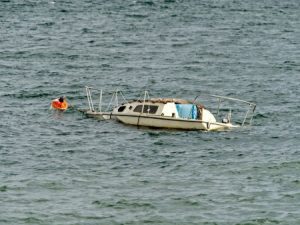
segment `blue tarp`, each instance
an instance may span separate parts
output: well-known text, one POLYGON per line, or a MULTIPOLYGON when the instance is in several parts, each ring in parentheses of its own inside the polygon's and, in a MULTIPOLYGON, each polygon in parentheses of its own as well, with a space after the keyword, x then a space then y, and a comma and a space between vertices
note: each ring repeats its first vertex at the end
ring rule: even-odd
POLYGON ((176 109, 177 107, 178 114, 180 118, 193 119, 197 119, 198 115, 197 109, 196 105, 190 104, 176 104, 176 109))

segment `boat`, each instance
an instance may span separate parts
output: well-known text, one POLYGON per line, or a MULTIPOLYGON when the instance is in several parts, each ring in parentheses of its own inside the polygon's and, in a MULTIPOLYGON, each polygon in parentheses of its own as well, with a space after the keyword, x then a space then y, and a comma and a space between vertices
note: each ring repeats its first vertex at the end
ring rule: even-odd
POLYGON ((64 111, 68 109, 68 102, 67 102, 65 97, 61 97, 57 98, 51 101, 51 106, 50 104, 51 109, 62 111, 64 111))
POLYGON ((122 92, 117 90, 112 93, 111 101, 109 103, 106 111, 102 111, 103 100, 102 102, 103 91, 87 86, 86 88, 86 92, 89 108, 85 110, 81 110, 88 116, 103 120, 113 119, 122 123, 136 126, 169 129, 194 130, 215 131, 226 130, 251 124, 256 106, 256 104, 243 100, 224 96, 210 95, 218 100, 217 113, 218 117, 223 112, 220 107, 225 100, 241 103, 248 105, 248 108, 242 121, 238 123, 233 123, 232 116, 232 109, 230 108, 225 116, 221 120, 217 121, 216 116, 201 103, 197 100, 203 95, 197 96, 192 100, 188 100, 175 98, 150 98, 148 90, 144 92, 144 97, 138 99, 126 100, 122 92), (99 92, 99 105, 98 109, 95 108, 92 93, 95 90, 99 92), (119 102, 119 96, 121 96, 123 101, 119 102))

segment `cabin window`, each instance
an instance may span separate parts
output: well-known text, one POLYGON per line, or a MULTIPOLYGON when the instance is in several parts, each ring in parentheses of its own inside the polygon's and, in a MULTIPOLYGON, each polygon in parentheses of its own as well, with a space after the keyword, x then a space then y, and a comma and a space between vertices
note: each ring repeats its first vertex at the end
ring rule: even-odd
MULTIPOLYGON (((158 106, 154 105, 144 105, 143 113, 147 113, 154 114, 157 112, 158 108, 158 106)), ((133 111, 136 112, 142 112, 143 105, 138 105, 138 107, 137 105, 133 111)))
POLYGON ((121 106, 118 108, 118 112, 123 112, 125 110, 126 106, 121 106))

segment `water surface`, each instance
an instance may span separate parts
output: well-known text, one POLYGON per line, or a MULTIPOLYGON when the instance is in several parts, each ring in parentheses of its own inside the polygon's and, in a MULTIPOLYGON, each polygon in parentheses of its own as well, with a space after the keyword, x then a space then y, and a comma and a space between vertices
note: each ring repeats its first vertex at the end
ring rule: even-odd
POLYGON ((299 100, 300 44, 300 4, 298 0, 280 1, 236 1, 230 0, 208 1, 181 1, 177 0, 145 1, 37 1, 1 0, 0 5, 0 117, 0 224, 210 224, 300 224, 299 100), (50 100, 64 94, 75 107, 86 108, 87 104, 84 91, 85 84, 111 91, 116 88, 122 89, 128 98, 137 97, 145 88, 154 97, 174 97, 191 99, 202 93, 226 95, 256 102, 257 108, 253 126, 225 132, 198 132, 140 129, 110 121, 98 121, 85 117, 75 110, 70 110, 65 113, 56 113, 49 110, 50 100))

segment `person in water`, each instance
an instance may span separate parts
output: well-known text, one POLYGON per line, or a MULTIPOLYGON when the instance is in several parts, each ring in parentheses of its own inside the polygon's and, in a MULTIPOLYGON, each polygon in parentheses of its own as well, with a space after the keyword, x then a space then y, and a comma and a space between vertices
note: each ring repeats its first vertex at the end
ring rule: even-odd
POLYGON ((51 104, 52 108, 60 110, 66 110, 68 108, 68 104, 65 97, 61 96, 63 97, 59 97, 58 99, 53 100, 51 104))

